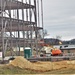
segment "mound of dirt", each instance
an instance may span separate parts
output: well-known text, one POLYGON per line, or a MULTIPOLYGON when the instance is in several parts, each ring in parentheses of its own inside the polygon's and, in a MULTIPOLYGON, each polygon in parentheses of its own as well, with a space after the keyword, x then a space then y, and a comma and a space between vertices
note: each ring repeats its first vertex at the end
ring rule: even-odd
POLYGON ((75 64, 75 60, 71 60, 73 61, 67 61, 67 64, 75 64))
POLYGON ((10 65, 24 69, 34 70, 39 71, 48 71, 52 69, 51 66, 51 63, 47 64, 48 63, 41 62, 41 64, 32 63, 27 60, 24 58, 20 56, 21 57, 15 57, 17 58, 13 60, 10 64, 10 65), (48 67, 49 65, 50 67, 48 67))
POLYGON ((64 68, 68 68, 69 67, 69 68, 71 68, 74 66, 70 66, 70 67, 69 66, 69 63, 68 65, 67 61, 53 62, 41 62, 41 61, 34 63, 32 63, 24 58, 25 57, 18 56, 20 57, 16 57, 16 59, 15 59, 9 64, 15 67, 18 67, 24 69, 33 70, 43 72, 52 70, 56 70, 64 68))
POLYGON ((22 57, 21 56, 19 57, 15 57, 17 58, 13 60, 10 64, 14 66, 17 66, 21 68, 31 68, 32 67, 32 63, 31 63, 22 57))

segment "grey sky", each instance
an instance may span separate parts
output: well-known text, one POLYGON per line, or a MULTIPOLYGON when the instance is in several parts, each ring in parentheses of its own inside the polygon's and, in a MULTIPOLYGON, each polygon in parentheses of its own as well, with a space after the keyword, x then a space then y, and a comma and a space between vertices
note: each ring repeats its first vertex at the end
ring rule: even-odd
POLYGON ((74 36, 75 32, 74 29, 75 31, 75 0, 43 0, 44 14, 44 30, 45 28, 48 32, 49 34, 50 35, 45 37, 56 37, 56 35, 58 35, 62 37, 61 39, 66 40, 75 38, 75 34, 74 36))

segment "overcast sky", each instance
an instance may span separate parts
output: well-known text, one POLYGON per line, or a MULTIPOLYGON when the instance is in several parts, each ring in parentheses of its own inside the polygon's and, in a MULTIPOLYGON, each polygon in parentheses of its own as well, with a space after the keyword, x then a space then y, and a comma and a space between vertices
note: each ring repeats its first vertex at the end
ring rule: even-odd
POLYGON ((75 38, 75 0, 43 0, 43 4, 44 14, 44 29, 46 29, 49 35, 45 37, 54 37, 54 38, 58 35, 62 37, 61 39, 63 40, 67 40, 75 38))

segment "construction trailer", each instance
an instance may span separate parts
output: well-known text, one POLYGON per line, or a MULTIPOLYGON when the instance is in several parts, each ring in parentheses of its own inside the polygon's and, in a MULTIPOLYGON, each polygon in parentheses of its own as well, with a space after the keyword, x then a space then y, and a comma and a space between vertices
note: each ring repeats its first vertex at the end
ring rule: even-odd
MULTIPOLYGON (((20 47, 24 47, 23 48, 27 47, 31 47, 31 48, 35 45, 36 50, 38 47, 38 41, 42 38, 44 37, 42 36, 41 37, 40 31, 42 31, 42 35, 43 35, 43 9, 42 0, 0 0, 0 51, 2 51, 2 58, 4 59, 6 51, 6 50, 10 49, 11 53, 12 56, 13 54, 13 48, 18 48, 18 53, 16 54, 20 55, 20 47)), ((38 54, 38 51, 37 52, 38 54)))

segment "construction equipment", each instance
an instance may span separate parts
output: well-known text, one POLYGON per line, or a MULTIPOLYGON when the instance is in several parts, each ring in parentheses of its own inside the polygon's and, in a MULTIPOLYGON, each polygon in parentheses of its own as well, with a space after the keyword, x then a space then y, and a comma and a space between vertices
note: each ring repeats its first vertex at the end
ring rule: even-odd
MULTIPOLYGON (((54 46, 47 45, 46 47, 46 45, 43 47, 41 52, 43 53, 42 55, 42 57, 44 53, 47 57, 48 56, 62 56, 63 54, 61 50, 57 48, 52 47, 54 46)), ((41 55, 40 54, 40 56, 41 56, 41 55)))
POLYGON ((62 56, 63 55, 61 50, 59 49, 55 49, 57 50, 52 50, 52 54, 50 55, 55 56, 62 56))

